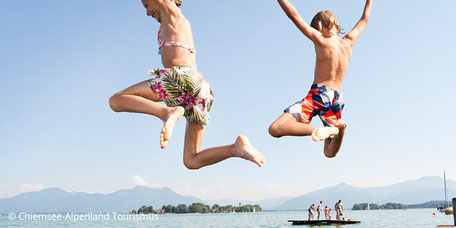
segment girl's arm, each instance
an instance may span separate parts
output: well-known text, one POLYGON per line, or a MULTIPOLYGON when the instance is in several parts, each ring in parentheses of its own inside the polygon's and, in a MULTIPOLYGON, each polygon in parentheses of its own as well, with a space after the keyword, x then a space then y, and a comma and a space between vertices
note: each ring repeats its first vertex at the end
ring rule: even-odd
POLYGON ((369 20, 371 14, 372 4, 372 0, 366 0, 366 3, 363 14, 361 18, 357 24, 354 27, 344 38, 350 40, 352 43, 352 45, 356 42, 361 35, 365 28, 369 20))
POLYGON ((171 12, 176 12, 176 8, 178 8, 174 2, 175 1, 169 0, 152 0, 160 9, 168 14, 173 13, 171 12))
POLYGON ((293 22, 303 34, 315 43, 315 42, 319 42, 322 37, 321 33, 307 24, 301 17, 298 12, 292 4, 286 0, 278 0, 278 2, 281 7, 286 14, 293 22))

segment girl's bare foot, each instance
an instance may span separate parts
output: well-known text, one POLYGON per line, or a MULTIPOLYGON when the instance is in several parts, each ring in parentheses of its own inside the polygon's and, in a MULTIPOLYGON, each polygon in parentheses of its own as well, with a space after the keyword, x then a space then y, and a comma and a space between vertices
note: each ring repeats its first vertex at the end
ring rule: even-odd
POLYGON ((319 127, 314 129, 311 135, 313 140, 318 142, 326 139, 332 136, 339 134, 339 128, 335 127, 319 127))
POLYGON ((239 135, 234 144, 234 152, 236 157, 240 157, 251 161, 255 163, 260 167, 261 167, 265 160, 264 156, 257 150, 253 147, 246 136, 242 135, 239 135))
POLYGON ((163 120, 164 124, 163 128, 161 129, 160 138, 160 143, 162 150, 166 147, 168 143, 171 138, 173 129, 175 124, 183 115, 185 111, 184 107, 179 106, 175 106, 177 107, 171 107, 163 120))

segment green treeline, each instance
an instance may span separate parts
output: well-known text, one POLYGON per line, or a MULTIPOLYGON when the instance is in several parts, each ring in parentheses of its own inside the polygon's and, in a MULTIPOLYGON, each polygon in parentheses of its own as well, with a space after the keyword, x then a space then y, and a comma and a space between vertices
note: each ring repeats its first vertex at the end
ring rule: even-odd
MULTIPOLYGON (((443 206, 441 205, 445 205, 445 201, 440 201, 434 200, 436 201, 429 201, 424 203, 418 204, 407 205, 409 209, 410 208, 436 208, 437 206, 438 205, 443 206)), ((450 200, 448 203, 451 208, 452 204, 452 203, 450 200)))
POLYGON ((354 204, 352 210, 365 210, 368 208, 368 204, 370 210, 374 210, 393 209, 407 209, 407 205, 402 204, 398 203, 387 203, 383 205, 380 205, 372 203, 370 204, 366 203, 362 203, 360 204, 354 204))
POLYGON ((179 214, 194 213, 220 213, 243 212, 261 212, 262 208, 258 205, 249 205, 251 204, 240 206, 234 206, 230 205, 224 206, 220 206, 217 204, 215 204, 211 207, 202 203, 194 203, 188 206, 185 204, 179 204, 178 206, 168 205, 163 205, 161 209, 155 211, 152 206, 148 206, 144 205, 137 210, 133 210, 129 213, 134 214, 138 214, 171 213, 179 214))

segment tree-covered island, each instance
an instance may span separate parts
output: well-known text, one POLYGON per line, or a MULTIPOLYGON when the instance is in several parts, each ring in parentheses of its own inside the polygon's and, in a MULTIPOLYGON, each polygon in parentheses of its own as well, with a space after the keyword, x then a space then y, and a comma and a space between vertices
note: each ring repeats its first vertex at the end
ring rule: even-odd
POLYGON ((148 206, 144 205, 137 210, 133 210, 129 213, 134 214, 155 214, 172 213, 176 214, 199 213, 230 213, 234 212, 238 213, 261 212, 262 208, 258 205, 249 205, 251 204, 236 206, 229 205, 225 206, 220 206, 217 204, 215 204, 211 207, 202 203, 194 203, 188 206, 185 204, 180 204, 176 206, 170 205, 163 205, 161 209, 154 210, 152 206, 148 206))
POLYGON ((407 205, 402 204, 398 203, 387 203, 383 205, 380 205, 372 203, 368 204, 369 203, 362 203, 360 204, 354 204, 352 208, 352 210, 368 210, 366 209, 373 210, 379 210, 398 209, 407 209, 407 205))

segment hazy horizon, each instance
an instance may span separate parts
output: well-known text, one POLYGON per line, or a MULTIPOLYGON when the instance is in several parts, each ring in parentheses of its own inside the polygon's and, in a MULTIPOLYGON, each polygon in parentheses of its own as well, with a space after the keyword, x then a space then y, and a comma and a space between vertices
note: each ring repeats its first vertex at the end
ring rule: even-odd
MULTIPOLYGON (((156 189, 161 188, 167 188, 181 195, 187 196, 191 196, 210 201, 229 199, 232 199, 248 201, 259 201, 269 199, 275 199, 285 197, 296 197, 307 194, 312 192, 321 190, 330 187, 334 187, 342 184, 346 184, 353 187, 362 188, 369 188, 386 187, 391 185, 404 183, 406 182, 419 180, 425 178, 437 178, 441 179, 443 185, 443 178, 436 176, 424 176, 417 179, 403 181, 386 185, 374 186, 370 186, 366 187, 353 185, 343 182, 338 183, 332 186, 324 187, 312 190, 308 192, 304 192, 297 195, 284 195, 276 197, 266 198, 261 199, 257 200, 253 200, 244 198, 229 198, 225 197, 215 198, 214 199, 210 198, 206 198, 203 196, 187 195, 183 194, 176 190, 170 187, 164 186, 151 186, 146 182, 139 182, 141 181, 136 182, 134 186, 117 189, 110 192, 95 192, 77 191, 64 189, 57 186, 43 187, 44 188, 28 191, 29 192, 34 192, 43 190, 48 189, 56 188, 70 193, 77 193, 100 194, 109 194, 114 193, 118 191, 132 189, 138 187, 143 187, 156 189)), ((22 193, 28 193, 26 192, 22 192, 12 196, 4 197, 0 197, 2 199, 14 197, 22 193)), ((447 179, 447 182, 456 182, 456 180, 447 179)), ((451 201, 451 197, 449 194, 449 198, 451 201)), ((138 177, 134 177, 137 179, 138 177)))

